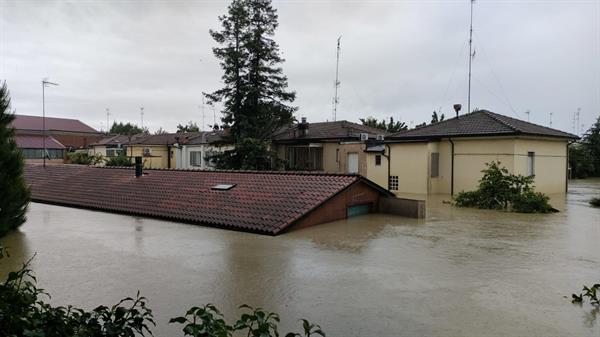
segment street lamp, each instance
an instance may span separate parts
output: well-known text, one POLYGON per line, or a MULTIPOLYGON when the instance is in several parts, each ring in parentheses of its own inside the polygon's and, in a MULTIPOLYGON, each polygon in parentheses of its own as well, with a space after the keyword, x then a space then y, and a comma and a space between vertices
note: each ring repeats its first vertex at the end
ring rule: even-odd
POLYGON ((50 82, 46 80, 48 79, 43 79, 42 82, 42 91, 43 101, 42 99, 43 107, 43 124, 42 128, 43 142, 43 166, 45 169, 46 163, 46 152, 47 154, 46 145, 46 137, 45 116, 45 87, 49 85, 53 85, 58 86, 58 84, 56 83, 50 82))

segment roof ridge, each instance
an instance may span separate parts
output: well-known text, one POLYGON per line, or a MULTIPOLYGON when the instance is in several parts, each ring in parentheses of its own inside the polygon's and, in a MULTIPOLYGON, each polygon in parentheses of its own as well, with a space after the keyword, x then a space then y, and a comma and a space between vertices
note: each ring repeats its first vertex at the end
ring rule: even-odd
POLYGON ((516 132, 521 133, 524 131, 510 123, 499 118, 493 113, 487 110, 478 110, 478 112, 480 112, 488 116, 498 122, 508 127, 516 132))
MULTIPOLYGON (((266 170, 220 170, 198 169, 169 168, 168 168, 144 168, 143 171, 168 171, 191 172, 206 172, 223 174, 224 173, 260 174, 287 175, 296 175, 319 176, 342 176, 366 178, 357 173, 348 173, 326 172, 304 171, 266 170)), ((134 169, 134 166, 98 166, 88 165, 91 167, 101 169, 134 169)), ((65 166, 69 166, 69 164, 64 164, 65 166)))

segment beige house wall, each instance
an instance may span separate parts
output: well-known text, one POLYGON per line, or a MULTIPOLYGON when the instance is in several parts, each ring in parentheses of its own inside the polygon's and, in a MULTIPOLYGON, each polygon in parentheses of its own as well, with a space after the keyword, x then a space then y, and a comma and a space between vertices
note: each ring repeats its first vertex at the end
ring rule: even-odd
POLYGON ((388 188, 388 159, 384 155, 376 153, 366 153, 366 173, 365 177, 386 189, 388 188), (381 155, 381 165, 375 165, 376 161, 376 155, 381 155))
POLYGON ((537 191, 549 194, 565 193, 567 181, 567 141, 550 139, 546 140, 521 138, 515 140, 515 157, 514 172, 518 174, 527 175, 527 158, 528 152, 534 152, 534 175, 535 173, 534 183, 537 191))
POLYGON ((428 143, 412 143, 390 144, 391 159, 390 172, 390 176, 398 176, 398 190, 391 192, 409 194, 428 194, 428 179, 429 175, 428 160, 429 153, 428 148, 428 143))
MULTIPOLYGON (((168 168, 168 149, 166 145, 135 145, 127 147, 127 156, 134 157, 138 156, 142 156, 143 164, 144 168, 168 168), (151 149, 151 156, 143 156, 144 150, 147 148, 151 149)), ((171 148, 171 168, 176 168, 176 163, 174 150, 171 148)))
MULTIPOLYGON (((499 161, 510 173, 527 175, 527 158, 528 152, 534 152, 535 184, 537 191, 549 194, 565 193, 566 187, 567 140, 517 137, 505 138, 497 138, 475 138, 453 139, 454 145, 454 193, 476 189, 482 176, 482 171, 486 168, 485 164, 494 161, 499 161)), ((391 148, 391 170, 390 175, 399 177, 399 189, 396 194, 450 194, 452 183, 452 149, 451 142, 446 139, 438 142, 418 143, 396 143, 388 144, 391 148), (431 177, 431 153, 439 152, 439 177, 431 177)), ((369 164, 367 177, 383 186, 387 186, 387 170, 385 166, 377 168, 369 164)), ((382 163, 388 164, 384 156, 382 163)), ((369 158, 374 158, 374 154, 370 154, 369 158)))
MULTIPOLYGON (((333 173, 348 173, 347 160, 348 153, 357 153, 359 160, 359 174, 367 177, 367 156, 365 152, 365 144, 358 142, 339 143, 337 142, 316 142, 310 144, 320 144, 323 150, 323 171, 333 173)), ((276 151, 281 159, 286 159, 287 145, 278 145, 276 151)), ((296 145, 288 145, 292 146, 296 145)))

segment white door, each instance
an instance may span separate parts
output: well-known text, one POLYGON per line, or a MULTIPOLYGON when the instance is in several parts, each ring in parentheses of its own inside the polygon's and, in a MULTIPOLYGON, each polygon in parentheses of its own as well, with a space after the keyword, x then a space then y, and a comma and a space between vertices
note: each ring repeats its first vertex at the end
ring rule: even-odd
POLYGON ((347 163, 348 173, 358 173, 358 153, 348 153, 347 156, 347 163))

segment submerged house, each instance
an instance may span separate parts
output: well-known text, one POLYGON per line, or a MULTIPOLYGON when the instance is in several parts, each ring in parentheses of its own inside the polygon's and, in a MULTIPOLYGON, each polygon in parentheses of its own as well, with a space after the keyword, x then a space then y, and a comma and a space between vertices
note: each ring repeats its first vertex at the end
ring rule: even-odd
POLYGON ((222 141, 225 131, 203 131, 193 137, 189 137, 186 139, 180 139, 178 143, 174 144, 176 163, 176 168, 188 169, 205 170, 214 169, 214 166, 209 158, 213 155, 232 148, 232 146, 222 144, 222 141))
POLYGON ((510 173, 533 176, 537 191, 549 194, 566 192, 567 185, 568 147, 569 143, 579 138, 575 135, 484 110, 480 110, 433 124, 387 136, 385 142, 367 148, 368 178, 397 194, 455 194, 462 191, 474 190, 477 186, 486 163, 498 160, 510 173), (384 161, 383 165, 375 166, 377 160, 384 161))
POLYGON ((280 158, 286 161, 286 170, 305 171, 320 171, 336 173, 357 173, 368 177, 367 164, 367 157, 364 151, 369 140, 383 139, 388 133, 383 130, 346 121, 308 123, 304 117, 301 122, 283 130, 276 134, 273 139, 273 145, 280 158))
POLYGON ((136 215, 161 218, 209 226, 276 235, 293 228, 306 227, 368 213, 381 211, 416 217, 424 217, 424 202, 396 199, 389 191, 358 175, 290 172, 169 170, 144 170, 142 175, 142 168, 107 168, 76 165, 51 165, 44 168, 40 165, 25 165, 25 180, 30 187, 33 201, 136 215))

